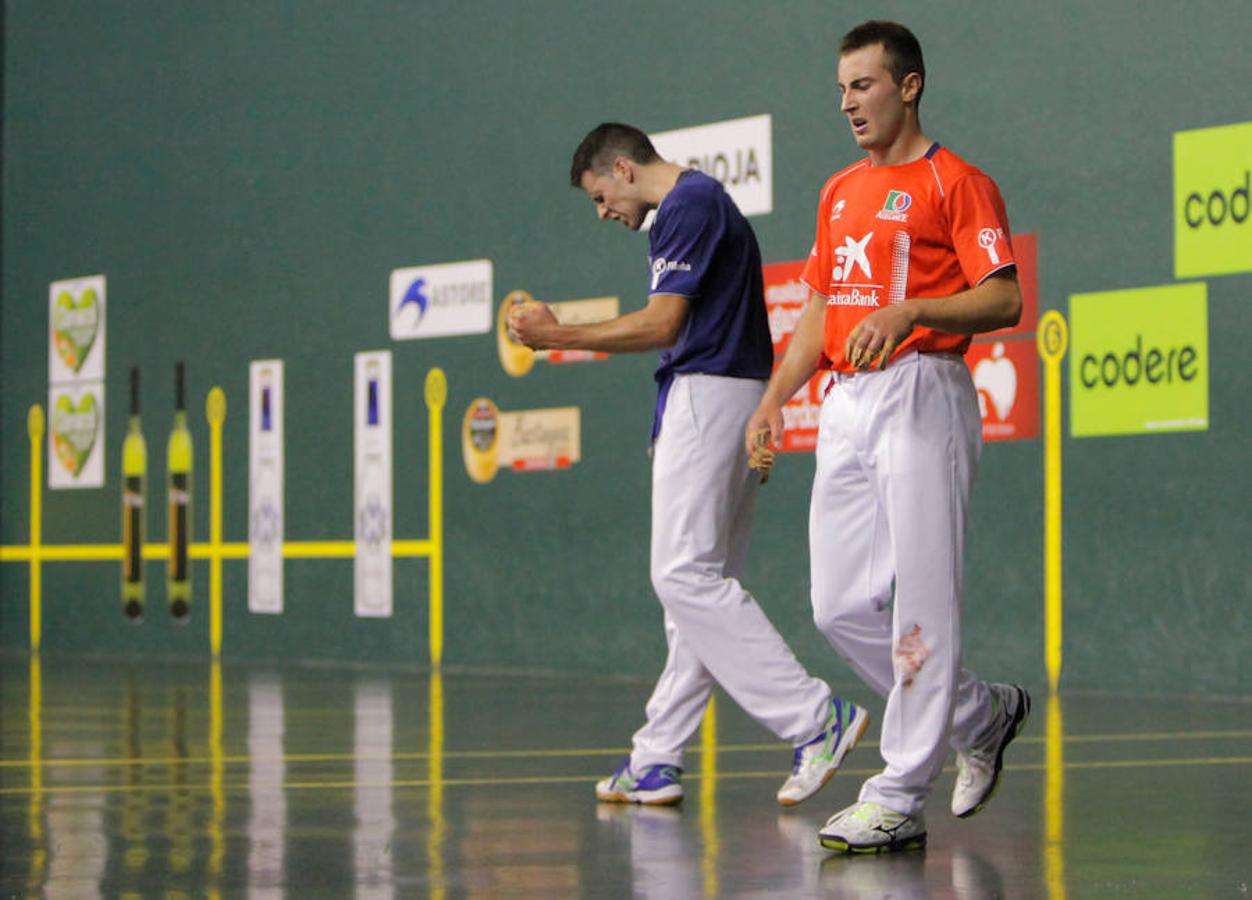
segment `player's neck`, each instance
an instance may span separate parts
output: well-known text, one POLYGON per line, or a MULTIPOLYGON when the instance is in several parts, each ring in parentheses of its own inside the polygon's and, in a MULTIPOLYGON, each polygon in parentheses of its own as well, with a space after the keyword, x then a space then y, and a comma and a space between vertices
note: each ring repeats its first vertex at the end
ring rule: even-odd
POLYGON ((922 158, 934 143, 917 127, 903 129, 892 143, 884 147, 869 149, 869 156, 872 166, 896 166, 908 164, 922 158))
POLYGON ((666 161, 662 161, 638 168, 640 188, 644 201, 654 208, 658 207, 664 199, 676 184, 678 179, 685 170, 682 166, 666 161))

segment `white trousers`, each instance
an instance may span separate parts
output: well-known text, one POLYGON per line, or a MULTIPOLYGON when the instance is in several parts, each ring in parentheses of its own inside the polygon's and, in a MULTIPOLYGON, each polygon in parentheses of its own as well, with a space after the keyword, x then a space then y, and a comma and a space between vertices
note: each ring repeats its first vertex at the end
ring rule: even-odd
POLYGON ((815 624, 864 682, 886 699, 880 746, 886 769, 866 782, 859 796, 910 816, 921 812, 930 785, 941 771, 950 746, 967 750, 988 724, 991 710, 988 686, 961 667, 961 622, 966 517, 981 446, 981 424, 975 389, 964 361, 955 355, 913 353, 878 371, 838 377, 822 406, 810 516, 812 599, 815 624))
POLYGON ((829 718, 831 692, 826 683, 809 675, 738 579, 747 550, 759 476, 749 470, 743 443, 744 427, 764 392, 764 381, 692 374, 677 376, 671 386, 653 458, 651 573, 653 586, 664 609, 668 654, 666 663, 646 707, 647 722, 633 735, 632 769, 657 764, 682 765, 683 747, 699 726, 715 681, 752 717, 792 745, 807 742, 822 732, 829 718))

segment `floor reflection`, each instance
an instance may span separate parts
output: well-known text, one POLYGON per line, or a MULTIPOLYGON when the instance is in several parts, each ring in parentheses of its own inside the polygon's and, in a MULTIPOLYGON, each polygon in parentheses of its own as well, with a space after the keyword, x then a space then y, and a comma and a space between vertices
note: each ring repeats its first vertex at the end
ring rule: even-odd
POLYGON ((394 764, 392 759, 394 726, 392 687, 389 679, 380 678, 356 682, 354 689, 354 801, 355 825, 353 833, 356 897, 368 900, 391 900, 395 895, 392 846, 396 825, 394 810, 394 764))
POLYGON ((717 775, 717 708, 716 695, 712 695, 707 705, 701 729, 701 748, 700 821, 703 846, 703 893, 706 898, 715 898, 719 895, 718 860, 720 845, 718 833, 716 804, 718 780, 717 775))
POLYGON ((247 884, 248 897, 254 900, 280 900, 284 895, 288 811, 286 793, 283 788, 287 769, 284 740, 285 720, 283 681, 273 672, 258 672, 247 682, 248 716, 247 749, 248 759, 247 884))
POLYGON ((816 832, 830 814, 848 804, 878 761, 869 744, 818 796, 793 810, 779 810, 773 797, 790 755, 731 703, 710 707, 690 772, 687 799, 677 810, 600 805, 591 798, 592 784, 625 749, 599 740, 646 700, 647 686, 554 678, 503 677, 172 663, 112 663, 0 656, 0 897, 371 897, 636 897, 649 898, 774 897, 1044 897, 1048 900, 1146 891, 1149 896, 1237 896, 1252 877, 1246 858, 1247 828, 1223 814, 1252 802, 1252 705, 1235 701, 1067 698, 1051 698, 1037 728, 1013 744, 1000 790, 985 812, 960 821, 945 812, 952 771, 939 778, 926 851, 878 858, 833 857, 817 845, 816 832), (1168 832, 1159 813, 1162 796, 1171 798, 1168 832))
POLYGON ((1064 734, 1061 698, 1057 692, 1050 692, 1046 712, 1044 811, 1044 845, 1045 879, 1049 900, 1066 900, 1064 846, 1064 734))
POLYGON ((431 900, 444 900, 446 889, 444 871, 444 845, 446 830, 443 805, 444 787, 443 769, 444 731, 443 681, 441 672, 436 671, 430 675, 428 694, 428 714, 427 779, 429 783, 427 802, 428 830, 426 842, 427 870, 431 900))

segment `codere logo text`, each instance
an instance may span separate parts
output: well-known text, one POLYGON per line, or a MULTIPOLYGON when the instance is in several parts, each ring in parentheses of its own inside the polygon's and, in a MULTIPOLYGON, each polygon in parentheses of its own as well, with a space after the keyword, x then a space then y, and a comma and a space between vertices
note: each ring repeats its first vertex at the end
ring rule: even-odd
POLYGON ((1184 278, 1252 271, 1252 122, 1174 133, 1174 208, 1175 276, 1184 278))
POLYGON ((1208 423, 1209 372, 1206 286, 1203 282, 1070 296, 1071 349, 1070 353, 1071 425, 1074 437, 1207 429, 1208 423))

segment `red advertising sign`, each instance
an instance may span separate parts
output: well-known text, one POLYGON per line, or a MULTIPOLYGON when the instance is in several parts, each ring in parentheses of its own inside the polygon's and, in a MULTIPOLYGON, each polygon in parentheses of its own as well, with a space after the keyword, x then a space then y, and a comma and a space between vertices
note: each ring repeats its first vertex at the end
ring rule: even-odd
POLYGON ((1022 314, 1018 325, 977 336, 976 340, 994 339, 1009 335, 1025 334, 1033 337, 1036 331, 1038 316, 1037 235, 1033 233, 1021 233, 1012 235, 1012 244, 1023 302, 1022 314))
POLYGON ((964 358, 973 375, 982 414, 984 442, 1036 438, 1039 432, 1039 367, 1035 339, 1038 317, 1037 238, 1034 233, 1013 234, 1012 242, 1023 301, 1022 316, 1016 326, 977 336, 964 358))
POLYGON ((965 358, 972 373, 982 416, 984 441, 1018 440, 1038 437, 1039 428, 1039 367, 1035 340, 1032 335, 1029 339, 1023 338, 987 341, 972 344, 965 358))
MULTIPOLYGON (((797 323, 808 301, 810 289, 799 280, 806 261, 800 261, 767 264, 763 266, 765 297, 774 352, 775 370, 781 362, 797 323)), ((784 407, 784 437, 781 451, 788 452, 812 450, 817 444, 818 420, 823 391, 829 374, 823 371, 816 374, 784 407)))

